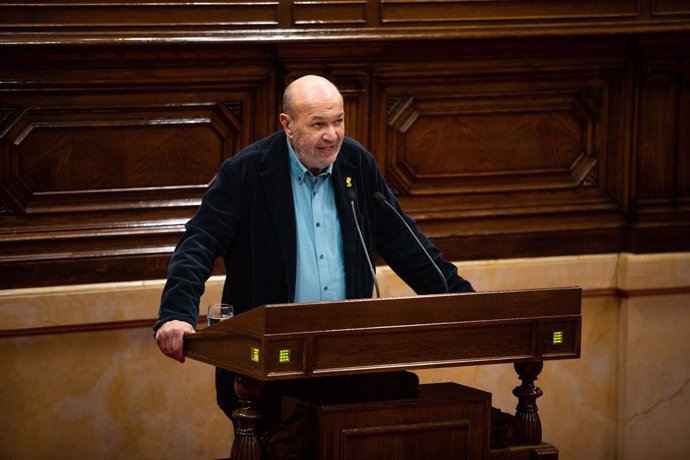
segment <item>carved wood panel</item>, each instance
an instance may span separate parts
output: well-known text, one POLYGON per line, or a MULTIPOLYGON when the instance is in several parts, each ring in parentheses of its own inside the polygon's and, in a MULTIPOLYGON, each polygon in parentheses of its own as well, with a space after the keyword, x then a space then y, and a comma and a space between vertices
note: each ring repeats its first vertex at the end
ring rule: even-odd
POLYGON ((332 79, 344 93, 347 133, 371 150, 404 207, 452 260, 629 251, 690 250, 690 42, 687 34, 641 37, 581 37, 474 40, 385 40, 306 43, 205 44, 81 47, 11 47, 0 49, 0 283, 8 287, 156 278, 164 277, 167 259, 220 161, 276 129, 282 89, 291 80, 306 73, 317 73, 332 79))
POLYGON ((7 286, 164 277, 166 262, 186 222, 192 215, 221 162, 257 138, 274 130, 273 118, 263 113, 264 108, 275 110, 275 100, 266 96, 275 92, 275 75, 255 63, 265 58, 255 53, 240 73, 234 67, 239 56, 225 50, 163 50, 151 48, 143 51, 82 49, 2 57, 15 62, 13 67, 3 67, 4 81, 21 80, 20 84, 5 83, 0 89, 0 149, 2 213, 0 232, 0 271, 7 286))
MULTIPOLYGON (((484 191, 515 191, 540 188, 553 190, 597 185, 597 156, 602 147, 594 145, 596 139, 606 140, 600 135, 599 110, 586 95, 602 88, 561 88, 542 93, 535 91, 535 87, 485 88, 470 84, 472 95, 452 95, 444 88, 443 93, 392 97, 387 105, 391 107, 388 119, 389 133, 387 156, 388 178, 402 195, 433 193, 456 193, 484 191)), ((457 83, 467 91, 469 85, 457 83)))
POLYGON ((202 104, 94 107, 50 107, 17 109, 0 128, 0 139, 6 146, 1 161, 9 170, 3 189, 7 200, 15 205, 15 213, 94 211, 151 207, 162 201, 197 200, 213 176, 219 164, 240 146, 242 100, 202 104))
POLYGON ((627 127, 622 114, 632 111, 632 93, 627 80, 626 42, 613 40, 604 54, 587 55, 591 42, 573 43, 567 52, 539 44, 540 54, 536 60, 525 47, 515 46, 503 54, 487 42, 481 48, 445 46, 446 58, 431 61, 434 52, 427 52, 428 61, 417 56, 403 66, 388 61, 376 69, 375 87, 379 95, 374 132, 383 133, 373 147, 385 171, 385 176, 407 210, 413 213, 421 227, 438 239, 446 253, 459 254, 461 259, 489 253, 498 258, 507 253, 517 254, 579 251, 581 235, 587 234, 589 250, 616 251, 624 247, 625 205, 618 190, 626 152, 615 140, 627 127), (531 238, 538 232, 542 238, 531 238))

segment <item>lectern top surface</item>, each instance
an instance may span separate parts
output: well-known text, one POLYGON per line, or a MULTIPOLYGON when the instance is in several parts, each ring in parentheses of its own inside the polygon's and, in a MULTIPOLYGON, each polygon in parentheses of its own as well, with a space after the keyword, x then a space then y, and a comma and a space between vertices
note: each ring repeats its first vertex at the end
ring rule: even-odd
POLYGON ((423 326, 434 324, 468 322, 487 322, 510 319, 531 319, 580 314, 581 288, 559 288, 492 292, 431 295, 374 299, 366 299, 296 304, 275 304, 262 306, 241 314, 229 320, 217 324, 208 329, 227 332, 240 331, 245 334, 262 335, 319 332, 317 331, 406 326, 423 326))

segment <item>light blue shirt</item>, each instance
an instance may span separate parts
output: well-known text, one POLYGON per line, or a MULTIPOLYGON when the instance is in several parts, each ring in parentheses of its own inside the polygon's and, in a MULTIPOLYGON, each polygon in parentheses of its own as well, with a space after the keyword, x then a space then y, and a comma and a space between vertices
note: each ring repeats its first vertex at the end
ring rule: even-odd
POLYGON ((288 141, 293 196, 295 209, 297 244, 297 259, 294 303, 333 300, 344 300, 346 295, 345 288, 345 272, 341 230, 334 195, 332 181, 332 164, 316 178, 298 159, 288 141))

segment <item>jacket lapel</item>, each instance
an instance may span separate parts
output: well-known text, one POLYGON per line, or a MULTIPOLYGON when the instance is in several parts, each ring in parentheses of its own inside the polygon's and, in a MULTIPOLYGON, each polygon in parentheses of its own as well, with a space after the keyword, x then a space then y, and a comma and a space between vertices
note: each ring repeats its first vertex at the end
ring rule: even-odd
MULTIPOLYGON (((283 265, 284 278, 287 284, 286 288, 289 295, 289 302, 293 302, 296 274, 296 226, 288 153, 285 134, 277 135, 275 140, 267 152, 264 159, 264 170, 259 173, 266 199, 267 207, 272 219, 280 246, 283 265)), ((257 229, 262 232, 267 229, 257 229)))

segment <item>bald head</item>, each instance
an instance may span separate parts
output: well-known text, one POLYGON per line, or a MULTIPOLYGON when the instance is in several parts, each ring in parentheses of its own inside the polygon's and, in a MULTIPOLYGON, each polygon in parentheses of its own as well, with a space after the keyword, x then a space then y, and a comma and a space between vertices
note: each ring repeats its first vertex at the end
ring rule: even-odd
POLYGON ((335 161, 345 136, 345 129, 343 99, 337 88, 329 81, 324 78, 313 75, 307 75, 292 82, 285 90, 283 104, 283 112, 279 117, 288 141, 292 147, 298 160, 316 176, 335 161))
POLYGON ((294 118, 298 116, 300 111, 309 106, 315 104, 321 104, 330 102, 342 105, 343 101, 340 93, 336 86, 328 80, 322 77, 314 75, 306 75, 290 83, 285 90, 283 98, 283 111, 291 117, 294 118))

